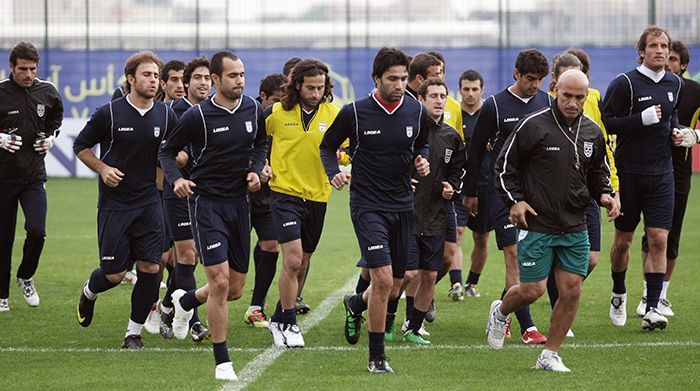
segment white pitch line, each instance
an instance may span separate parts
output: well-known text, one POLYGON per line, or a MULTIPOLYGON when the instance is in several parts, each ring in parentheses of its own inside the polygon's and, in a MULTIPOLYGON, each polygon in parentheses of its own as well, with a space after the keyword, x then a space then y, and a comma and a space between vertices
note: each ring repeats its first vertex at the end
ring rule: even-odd
MULTIPOLYGON (((238 381, 225 384, 220 391, 238 390, 242 390, 259 378, 272 363, 288 349, 279 347, 272 345, 259 355, 252 360, 238 373, 239 379, 238 381)), ((306 315, 299 325, 302 331, 307 334, 314 327, 327 317, 343 296, 352 290, 355 285, 358 277, 354 274, 343 286, 332 293, 328 296, 308 315, 306 315)), ((309 348, 302 348, 306 350, 309 348)))
MULTIPOLYGON (((567 349, 595 349, 642 348, 671 347, 700 347, 700 341, 663 341, 661 342, 619 343, 593 344, 565 344, 561 347, 567 349)), ((22 347, 5 347, 0 349, 0 353, 109 353, 130 354, 135 353, 130 350, 111 348, 44 348, 22 347)), ((433 349, 433 350, 490 350, 489 346, 485 344, 473 345, 455 345, 439 344, 427 346, 420 346, 412 344, 388 345, 384 349, 396 351, 433 349)), ((165 353, 211 352, 211 347, 194 347, 192 348, 147 348, 144 353, 152 352, 165 353)), ((303 351, 321 352, 326 351, 364 351, 366 347, 350 346, 317 346, 313 347, 305 347, 303 351)), ((229 348, 229 352, 254 353, 258 352, 263 353, 269 349, 263 348, 229 348)), ((532 345, 516 344, 504 345, 504 350, 527 349, 533 349, 532 345)), ((283 353, 286 349, 280 349, 283 353)))

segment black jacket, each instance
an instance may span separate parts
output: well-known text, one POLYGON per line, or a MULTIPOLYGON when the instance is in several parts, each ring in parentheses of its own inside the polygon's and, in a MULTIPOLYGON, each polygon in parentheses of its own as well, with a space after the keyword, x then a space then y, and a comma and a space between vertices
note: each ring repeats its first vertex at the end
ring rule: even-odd
POLYGON ((61 125, 63 118, 63 106, 61 98, 54 85, 45 81, 35 79, 31 87, 25 88, 18 85, 11 77, 5 81, 0 82, 0 132, 5 133, 12 132, 22 137, 22 147, 14 153, 0 149, 0 183, 24 184, 47 180, 44 159, 45 155, 37 153, 33 147, 34 141, 40 137, 39 133, 43 133, 43 137, 55 135, 56 131, 61 125))
POLYGON ((567 124, 556 106, 556 99, 552 106, 537 111, 522 119, 508 138, 496 161, 494 173, 496 177, 496 190, 509 207, 519 201, 525 201, 538 213, 537 217, 527 213, 528 230, 554 234, 578 232, 586 229, 585 209, 592 198, 598 202, 602 193, 614 194, 611 186, 609 164, 607 160, 604 137, 599 127, 587 116, 579 116, 571 126, 567 124), (577 139, 576 148, 573 143, 577 139), (578 169, 576 155, 578 154, 578 169))
POLYGON ((433 236, 444 235, 447 222, 448 201, 442 197, 442 181, 449 182, 455 191, 453 199, 459 199, 461 192, 464 171, 463 167, 466 159, 466 150, 465 146, 456 130, 444 122, 436 123, 430 119, 428 130, 428 143, 430 147, 428 158, 430 165, 430 174, 425 177, 419 177, 416 173, 412 176, 418 180, 414 196, 414 235, 433 236))

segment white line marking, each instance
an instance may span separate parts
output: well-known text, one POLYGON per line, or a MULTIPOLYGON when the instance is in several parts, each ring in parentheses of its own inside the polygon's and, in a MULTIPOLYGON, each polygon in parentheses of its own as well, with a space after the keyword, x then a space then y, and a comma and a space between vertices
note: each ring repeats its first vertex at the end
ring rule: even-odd
MULTIPOLYGON (((220 391, 238 390, 242 390, 259 378, 271 364, 288 349, 277 347, 273 344, 263 352, 248 363, 238 374, 239 380, 225 384, 220 391)), ((343 296, 349 292, 351 292, 357 281, 357 275, 353 275, 343 286, 332 293, 323 300, 314 311, 304 317, 304 318, 299 324, 302 331, 306 334, 329 315, 332 309, 336 307, 343 296)), ((304 351, 310 348, 303 348, 304 351)))
MULTIPOLYGON (((565 344, 561 347, 567 349, 600 349, 639 348, 674 347, 700 347, 700 341, 667 341, 662 342, 620 343, 594 344, 565 344)), ((44 348, 22 347, 6 347, 0 349, 0 353, 129 353, 133 352, 129 350, 113 348, 44 348)), ((403 345, 388 345, 384 349, 398 351, 427 349, 446 350, 489 350, 488 345, 447 345, 439 344, 428 346, 421 346, 410 344, 403 345)), ((191 348, 147 348, 144 352, 170 353, 211 352, 211 347, 195 347, 191 348)), ((303 351, 317 352, 322 351, 356 351, 367 350, 363 347, 345 346, 317 346, 304 348, 303 351)), ((263 353, 269 349, 263 348, 229 348, 230 352, 254 353, 258 352, 263 353)), ((531 345, 517 344, 504 345, 504 350, 517 349, 532 349, 531 345)), ((280 349, 283 353, 287 349, 280 349)))

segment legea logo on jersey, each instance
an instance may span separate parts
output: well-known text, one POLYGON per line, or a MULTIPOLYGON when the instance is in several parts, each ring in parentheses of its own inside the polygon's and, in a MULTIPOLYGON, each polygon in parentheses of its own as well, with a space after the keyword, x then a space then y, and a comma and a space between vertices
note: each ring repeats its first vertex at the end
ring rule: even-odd
POLYGON ((215 128, 211 131, 214 133, 217 133, 227 131, 229 130, 229 128, 228 126, 224 126, 224 127, 215 128))
POLYGON ((129 132, 134 131, 133 127, 119 127, 118 130, 120 132, 129 132))
POLYGON ((102 256, 101 260, 102 259, 104 261, 112 261, 116 258, 113 256, 102 256))
POLYGON ((327 124, 324 122, 320 122, 319 125, 319 131, 321 132, 325 132, 327 128, 327 124))
POLYGON ((160 127, 156 126, 154 128, 154 135, 155 137, 159 137, 160 133, 160 127))
POLYGON ((45 105, 43 104, 38 104, 37 107, 37 114, 39 117, 43 117, 45 113, 45 105))
POLYGON ((220 247, 222 245, 221 242, 216 242, 216 243, 208 245, 206 248, 207 250, 211 250, 220 247))
POLYGON ((286 222, 281 226, 286 227, 296 225, 297 225, 297 221, 288 221, 290 222, 286 222))
POLYGON ((668 98, 670 102, 673 102, 674 98, 673 93, 671 92, 666 93, 668 94, 668 98))
POLYGON ((381 134, 381 130, 366 130, 362 133, 365 135, 379 135, 381 134))
POLYGON ((8 115, 13 115, 18 114, 21 112, 18 110, 10 110, 12 111, 8 111, 7 114, 8 115))
POLYGON ((179 227, 184 227, 191 226, 191 222, 189 221, 185 221, 187 222, 180 222, 176 225, 179 227))
POLYGON ((509 118, 504 118, 503 122, 505 123, 514 122, 518 122, 519 120, 519 118, 517 117, 511 117, 509 118))
POLYGON ((536 262, 534 261, 524 261, 526 262, 522 262, 522 266, 525 267, 532 267, 536 266, 536 262))
POLYGON ((588 158, 590 158, 592 156, 593 150, 593 143, 591 142, 584 142, 584 155, 588 158))
POLYGON ((250 121, 245 121, 246 130, 248 133, 252 133, 253 129, 252 122, 250 121))
POLYGON ((407 137, 412 137, 413 133, 413 126, 406 126, 406 133, 407 137))
POLYGON ((371 251, 383 249, 385 247, 381 244, 377 245, 370 246, 368 247, 368 251, 371 251))

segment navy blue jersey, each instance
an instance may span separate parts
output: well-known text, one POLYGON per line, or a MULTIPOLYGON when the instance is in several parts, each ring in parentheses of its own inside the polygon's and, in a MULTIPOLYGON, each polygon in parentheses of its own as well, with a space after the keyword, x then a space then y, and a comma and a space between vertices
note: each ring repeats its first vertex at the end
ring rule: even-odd
POLYGON ((486 99, 479 112, 468 150, 468 157, 465 167, 466 173, 463 194, 472 197, 476 196, 477 183, 494 185, 494 163, 505 141, 521 119, 527 115, 541 108, 549 106, 551 97, 546 93, 540 90, 526 102, 506 88, 486 99), (486 149, 490 143, 490 149, 486 149))
POLYGON ((350 206, 392 212, 410 211, 413 207, 413 194, 410 183, 410 176, 414 159, 419 155, 428 157, 427 132, 429 118, 426 109, 415 99, 404 97, 397 108, 390 113, 372 96, 351 103, 344 106, 324 136, 320 147, 322 159, 326 173, 331 180, 339 171, 336 151, 344 140, 350 138, 350 151, 352 159, 352 181, 350 189, 350 206))
POLYGON ((75 140, 73 148, 76 155, 83 150, 100 144, 100 158, 104 163, 121 171, 124 175, 120 184, 114 188, 109 187, 99 180, 98 208, 105 210, 123 210, 141 207, 159 201, 159 193, 156 184, 156 173, 158 150, 164 135, 172 130, 177 122, 174 112, 166 105, 161 102, 154 102, 153 106, 143 115, 130 103, 127 96, 113 101, 99 108, 92 116, 75 140))
POLYGON ((462 128, 464 139, 465 144, 467 149, 468 150, 476 125, 481 109, 471 114, 463 110, 462 111, 462 128))
POLYGON ((113 93, 111 99, 113 101, 120 98, 123 98, 126 94, 123 86, 120 86, 116 88, 113 93))
MULTIPOLYGON (((194 105, 185 97, 165 103, 170 106, 175 113, 177 118, 181 118, 186 111, 194 105)), ((165 199, 176 199, 179 197, 174 192, 170 183, 169 183, 164 179, 162 198, 165 199)), ((191 174, 192 164, 191 156, 189 153, 189 147, 185 145, 184 151, 190 155, 190 159, 188 159, 187 166, 179 168, 180 173, 183 178, 189 179, 191 174)))
POLYGON ((267 140, 263 115, 261 105, 252 98, 244 95, 240 98, 238 106, 231 110, 217 104, 212 97, 192 107, 183 114, 173 132, 168 134, 159 154, 159 159, 167 180, 171 184, 182 176, 176 165, 175 157, 186 145, 190 145, 190 156, 192 167, 190 179, 197 185, 193 190, 195 194, 219 198, 236 199, 245 199, 247 192, 247 172, 261 173, 267 154, 267 140))
POLYGON ((615 158, 617 170, 621 173, 656 174, 672 172, 671 148, 672 144, 671 137, 673 127, 678 127, 676 107, 682 87, 682 82, 679 77, 670 72, 666 72, 658 83, 636 70, 619 75, 610 83, 603 101, 603 120, 608 133, 617 135, 615 158), (649 107, 661 104, 662 117, 659 123, 647 126, 643 126, 641 112, 649 107))

